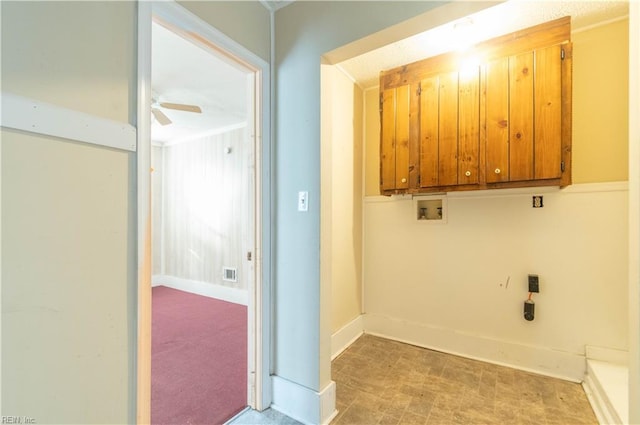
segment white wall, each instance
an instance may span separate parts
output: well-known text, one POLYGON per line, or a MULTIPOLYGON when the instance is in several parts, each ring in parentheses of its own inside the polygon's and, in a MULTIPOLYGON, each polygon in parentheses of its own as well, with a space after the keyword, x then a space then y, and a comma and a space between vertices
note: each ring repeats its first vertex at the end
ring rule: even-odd
POLYGON ((362 90, 335 66, 322 65, 322 216, 321 229, 322 241, 321 246, 322 284, 331 286, 331 332, 334 334, 362 313, 362 198, 363 194, 362 163, 363 152, 362 145, 362 109, 363 103, 362 90))
POLYGON ((516 191, 502 190, 479 193, 453 193, 448 196, 447 224, 417 221, 414 201, 372 197, 365 204, 365 328, 367 332, 377 333, 446 351, 534 370, 579 381, 584 373, 584 350, 586 344, 627 350, 626 270, 627 266, 627 192, 625 183, 614 184, 575 185, 563 190, 533 189, 516 191), (534 295, 536 318, 531 323, 523 319, 523 303, 527 296, 527 274, 539 274, 540 293, 534 295), (544 208, 532 209, 532 194, 544 194, 544 208))
POLYGON ((3 214, 2 303, 3 370, 2 415, 28 415, 41 423, 122 423, 131 422, 134 370, 131 358, 135 350, 132 334, 135 279, 134 256, 129 233, 132 228, 133 204, 127 189, 132 173, 132 154, 89 146, 64 140, 56 140, 9 131, 2 131, 2 196, 3 214))
MULTIPOLYGON (((41 423, 132 423, 135 417, 135 290, 136 286, 135 203, 135 154, 76 142, 3 129, 0 145, 2 161, 2 415, 26 415, 41 423)), ((135 53, 134 48, 135 4, 128 2, 2 2, 2 90, 14 93, 126 123, 135 109, 132 102, 135 94, 135 53)))

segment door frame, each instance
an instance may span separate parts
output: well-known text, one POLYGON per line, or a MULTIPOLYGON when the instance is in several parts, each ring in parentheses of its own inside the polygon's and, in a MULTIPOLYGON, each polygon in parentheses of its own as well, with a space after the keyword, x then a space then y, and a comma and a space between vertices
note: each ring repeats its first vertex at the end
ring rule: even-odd
POLYGON ((272 205, 272 163, 270 98, 271 77, 270 64, 173 1, 159 2, 139 2, 137 20, 137 118, 137 295, 136 422, 140 424, 150 424, 151 374, 151 161, 150 117, 151 113, 151 24, 154 19, 158 19, 185 34, 195 42, 221 53, 253 71, 255 76, 254 141, 254 202, 255 243, 253 287, 249 287, 248 324, 248 353, 247 401, 249 406, 257 410, 264 410, 271 405, 271 318, 272 246, 271 229, 272 205))

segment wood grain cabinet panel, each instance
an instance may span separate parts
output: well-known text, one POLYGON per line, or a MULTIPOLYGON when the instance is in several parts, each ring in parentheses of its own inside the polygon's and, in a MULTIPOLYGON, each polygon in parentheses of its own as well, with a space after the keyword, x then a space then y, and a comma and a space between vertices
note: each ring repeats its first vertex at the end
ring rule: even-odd
POLYGON ((534 120, 533 107, 534 95, 534 72, 533 53, 529 52, 509 58, 509 89, 510 105, 509 110, 510 120, 509 143, 509 181, 533 180, 533 146, 534 136, 533 132, 534 120))
POLYGON ((566 186, 571 183, 571 112, 572 46, 570 42, 570 18, 562 18, 557 20, 488 41, 476 46, 476 53, 485 59, 478 66, 460 68, 460 55, 446 54, 381 73, 381 194, 407 193, 548 185, 566 186))
POLYGON ((479 89, 480 75, 480 70, 479 65, 461 70, 458 75, 459 81, 458 108, 458 174, 457 183, 466 185, 479 183, 480 113, 480 93, 479 89))
POLYGON ((486 83, 485 96, 486 132, 485 136, 486 150, 486 183, 509 181, 509 117, 509 57, 504 57, 489 62, 486 66, 486 83))
POLYGON ((439 119, 438 124, 439 128, 438 157, 438 177, 440 186, 453 185, 457 185, 458 157, 458 72, 451 72, 440 76, 439 87, 439 119))
POLYGON ((535 51, 535 76, 534 111, 535 115, 534 126, 534 179, 553 179, 561 177, 562 161, 562 136, 561 132, 562 112, 562 70, 561 63, 563 54, 561 45, 557 45, 535 51))
POLYGON ((561 178, 563 165, 562 152, 562 96, 563 84, 562 77, 563 45, 556 45, 550 47, 509 57, 496 59, 486 65, 486 180, 488 184, 499 182, 536 181, 561 178))
POLYGON ((410 110, 409 105, 409 86, 400 86, 400 87, 384 90, 381 95, 381 150, 380 155, 381 161, 380 165, 381 171, 381 191, 400 189, 405 189, 409 187, 409 136, 410 132, 409 117, 410 110))
POLYGON ((380 169, 381 179, 380 183, 382 192, 395 188, 395 151, 396 141, 395 118, 396 89, 388 89, 381 92, 381 136, 380 159, 380 169))
POLYGON ((479 93, 480 67, 462 72, 455 71, 423 79, 420 84, 420 121, 420 188, 447 186, 477 184, 479 164, 479 130, 480 126, 479 115, 480 98, 479 93))
POLYGON ((395 136, 396 140, 395 187, 399 189, 405 189, 409 187, 409 147, 410 125, 410 107, 409 86, 402 86, 396 89, 396 93, 395 136))
POLYGON ((421 81, 420 86, 420 126, 419 130, 420 144, 420 186, 424 188, 434 187, 439 185, 438 156, 439 158, 439 124, 440 120, 439 111, 439 80, 438 75, 421 81))

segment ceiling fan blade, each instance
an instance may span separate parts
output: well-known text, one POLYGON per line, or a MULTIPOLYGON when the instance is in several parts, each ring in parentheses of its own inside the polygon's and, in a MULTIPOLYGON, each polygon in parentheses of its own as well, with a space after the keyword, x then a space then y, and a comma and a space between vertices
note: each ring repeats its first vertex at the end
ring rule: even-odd
POLYGON ((152 113, 156 119, 160 124, 164 126, 172 123, 172 122, 163 112, 156 108, 152 108, 152 113))
POLYGON ((202 113, 202 111, 200 107, 195 105, 188 105, 186 104, 172 103, 163 102, 158 104, 164 108, 184 111, 198 113, 202 113))

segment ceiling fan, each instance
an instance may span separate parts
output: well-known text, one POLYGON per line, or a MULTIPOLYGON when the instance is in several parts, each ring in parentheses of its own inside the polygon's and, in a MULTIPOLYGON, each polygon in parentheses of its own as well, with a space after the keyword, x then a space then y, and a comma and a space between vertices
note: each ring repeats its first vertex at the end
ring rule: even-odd
POLYGON ((200 106, 186 104, 166 102, 159 102, 154 98, 152 100, 151 111, 157 122, 164 126, 173 123, 160 108, 178 110, 188 112, 198 113, 202 113, 200 106))

